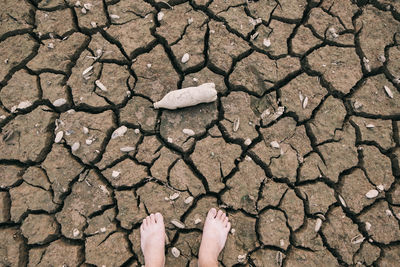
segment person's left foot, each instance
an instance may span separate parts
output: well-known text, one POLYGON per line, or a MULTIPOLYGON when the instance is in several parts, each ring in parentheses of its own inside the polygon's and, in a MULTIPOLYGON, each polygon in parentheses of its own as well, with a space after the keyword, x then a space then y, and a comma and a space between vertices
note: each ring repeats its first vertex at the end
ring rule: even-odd
POLYGON ((164 266, 165 262, 165 228, 163 218, 159 212, 155 214, 151 214, 144 219, 142 224, 140 228, 141 240, 141 248, 144 255, 146 267, 159 267, 164 266))

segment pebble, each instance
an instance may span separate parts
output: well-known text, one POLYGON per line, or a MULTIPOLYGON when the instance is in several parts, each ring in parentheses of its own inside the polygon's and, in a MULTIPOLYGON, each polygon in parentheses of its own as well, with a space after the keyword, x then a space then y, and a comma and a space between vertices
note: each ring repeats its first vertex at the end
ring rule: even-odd
POLYGON ((393 99, 394 96, 391 90, 388 86, 387 87, 385 84, 384 89, 389 98, 393 99))
POLYGON ((271 147, 272 147, 277 149, 281 147, 280 146, 278 142, 277 141, 273 141, 270 143, 271 147))
POLYGON ((53 103, 53 104, 55 107, 59 107, 63 105, 67 102, 67 100, 63 98, 62 98, 55 100, 53 103))
POLYGON ((338 197, 343 207, 347 207, 347 205, 345 201, 342 196, 338 194, 338 197))
POLYGON ((31 106, 33 104, 29 101, 23 101, 18 104, 17 109, 24 109, 31 106))
POLYGON ((237 257, 239 263, 240 263, 244 262, 246 258, 246 254, 242 254, 244 255, 238 255, 238 259, 237 257))
POLYGON ((190 204, 194 199, 194 197, 192 196, 190 196, 188 197, 184 200, 185 205, 186 204, 190 204))
POLYGON ((134 132, 135 134, 139 134, 140 132, 140 130, 139 129, 135 129, 134 132))
POLYGON ((314 230, 316 231, 314 232, 318 232, 320 229, 322 225, 322 219, 321 218, 317 218, 314 230))
POLYGON ((235 234, 236 230, 233 228, 231 228, 230 232, 232 233, 230 234, 235 234))
POLYGON ((63 134, 63 131, 60 131, 56 134, 54 142, 57 143, 58 143, 62 140, 64 132, 63 134))
POLYGON ((173 139, 170 137, 168 137, 167 140, 168 143, 173 143, 173 139))
POLYGON ((180 256, 180 251, 175 247, 174 246, 171 250, 172 253, 175 258, 176 256, 176 258, 180 256))
POLYGON ((175 199, 179 198, 180 194, 179 193, 175 193, 169 196, 170 201, 171 200, 177 200, 175 199))
POLYGON ((104 233, 105 231, 106 233, 106 227, 102 227, 101 229, 100 227, 100 232, 104 233))
POLYGON ((117 178, 120 174, 120 172, 118 171, 114 171, 116 170, 112 171, 112 176, 113 178, 117 178))
POLYGON ((90 23, 93 28, 95 28, 97 27, 97 23, 93 21, 91 22, 90 23))
POLYGON ((89 129, 87 127, 83 127, 83 132, 84 134, 88 134, 89 133, 89 129))
POLYGON ((91 66, 87 68, 82 72, 82 76, 86 76, 88 74, 93 70, 93 66, 91 66))
POLYGON ((72 152, 73 152, 77 151, 80 147, 80 143, 79 142, 75 142, 72 146, 71 148, 72 152))
POLYGON ((377 197, 379 193, 377 190, 373 189, 369 191, 368 191, 365 196, 369 199, 371 199, 377 197))
POLYGON ((163 12, 159 12, 157 15, 157 20, 160 21, 163 19, 164 15, 164 13, 163 12))
POLYGON ((247 138, 244 143, 244 144, 248 146, 249 145, 252 143, 251 139, 247 138))
POLYGON ((114 139, 118 137, 120 137, 124 135, 127 131, 127 127, 126 126, 122 126, 118 128, 112 133, 112 134, 111 138, 114 139))
POLYGON ((200 218, 196 218, 194 222, 195 225, 199 224, 199 222, 200 224, 202 220, 200 218))
POLYGON ((380 191, 384 191, 384 185, 381 184, 377 186, 377 189, 380 191))
POLYGON ((306 96, 303 101, 302 104, 302 108, 305 109, 306 109, 306 108, 308 104, 308 97, 306 96))
POLYGON ((186 128, 182 130, 183 133, 189 136, 194 136, 195 134, 196 133, 192 130, 190 129, 186 129, 186 128))
POLYGON ((184 64, 189 61, 190 57, 191 56, 187 53, 185 53, 182 58, 181 61, 183 64, 184 64))
POLYGON ((271 42, 269 38, 267 39, 268 38, 264 38, 263 41, 263 45, 268 48, 269 47, 271 46, 271 42))
POLYGON ((90 138, 89 138, 85 140, 85 142, 87 145, 91 145, 92 144, 94 140, 90 138))
POLYGON ((115 14, 110 14, 110 18, 114 20, 116 20, 120 18, 120 16, 115 14))
POLYGON ((239 128, 240 124, 240 118, 238 117, 234 120, 233 127, 233 132, 237 132, 239 128))
POLYGON ((124 147, 120 148, 120 151, 123 152, 130 152, 135 150, 135 147, 126 146, 128 147, 124 147))
POLYGON ((96 80, 95 83, 98 88, 102 91, 106 92, 108 91, 106 87, 100 80, 96 80))
POLYGON ((171 223, 178 228, 183 229, 185 228, 185 224, 178 220, 172 220, 171 223))
POLYGON ((80 231, 79 230, 75 228, 74 230, 73 228, 73 236, 76 237, 80 234, 80 231))
POLYGON ((371 223, 367 222, 366 221, 365 226, 367 231, 369 231, 371 228, 371 223))
POLYGON ((371 129, 372 129, 376 126, 373 124, 368 124, 367 123, 366 128, 371 129))
POLYGON ((391 210, 387 209, 388 210, 385 210, 386 215, 390 217, 391 216, 393 216, 393 212, 392 214, 391 210))

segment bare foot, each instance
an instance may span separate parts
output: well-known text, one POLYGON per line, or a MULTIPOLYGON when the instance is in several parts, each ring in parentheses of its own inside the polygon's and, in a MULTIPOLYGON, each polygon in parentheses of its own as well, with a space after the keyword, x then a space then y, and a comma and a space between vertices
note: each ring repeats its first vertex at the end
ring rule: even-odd
POLYGON ((231 225, 225 213, 220 210, 219 209, 218 214, 215 208, 211 208, 208 213, 205 222, 203 230, 203 234, 199 252, 199 260, 198 262, 200 267, 211 266, 218 266, 218 257, 220 253, 224 247, 231 225))
POLYGON ((165 262, 165 228, 164 224, 163 217, 159 212, 155 214, 151 214, 144 219, 140 228, 141 240, 141 248, 144 255, 146 267, 160 267, 164 266, 165 262))

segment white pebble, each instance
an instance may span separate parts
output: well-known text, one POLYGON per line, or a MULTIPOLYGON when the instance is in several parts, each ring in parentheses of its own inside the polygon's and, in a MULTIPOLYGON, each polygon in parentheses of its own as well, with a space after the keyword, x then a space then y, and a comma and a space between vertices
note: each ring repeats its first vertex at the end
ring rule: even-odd
POLYGON ((269 38, 267 39, 268 38, 264 38, 263 41, 263 45, 268 48, 269 47, 271 46, 271 42, 269 38))
POLYGON ((369 231, 371 228, 371 223, 367 222, 366 221, 365 226, 367 231, 369 231))
POLYGON ((102 227, 101 229, 100 227, 100 232, 104 233, 105 231, 106 233, 106 227, 102 227))
POLYGON ((247 138, 244 143, 244 144, 248 146, 249 145, 252 143, 251 139, 247 138))
POLYGON ((63 98, 62 98, 55 100, 53 103, 53 104, 55 107, 59 107, 63 105, 67 102, 67 100, 63 98))
POLYGON ((96 80, 95 83, 98 88, 103 91, 106 92, 108 91, 106 87, 100 80, 96 80))
POLYGON ((145 66, 147 66, 147 68, 151 68, 152 66, 153 65, 149 63, 145 66))
POLYGON ((91 145, 92 144, 94 140, 90 138, 89 138, 85 140, 85 142, 87 145, 91 145))
POLYGON ((373 124, 366 124, 366 128, 371 129, 372 129, 376 126, 373 124))
POLYGON ((368 192, 367 192, 365 196, 370 199, 377 197, 379 193, 377 190, 373 189, 371 190, 368 192))
POLYGON ((384 89, 389 98, 393 98, 394 96, 391 90, 388 86, 387 87, 385 84, 384 89))
POLYGON ((115 14, 110 14, 110 18, 114 20, 116 20, 120 18, 120 16, 115 14))
POLYGON ((62 140, 64 132, 63 134, 63 131, 59 131, 56 135, 54 142, 57 143, 58 143, 62 140))
POLYGON ((24 101, 20 102, 16 108, 19 109, 24 109, 32 105, 33 104, 29 101, 24 101))
POLYGON ((83 14, 86 14, 87 12, 87 10, 83 7, 81 10, 82 15, 83 14))
POLYGON ((386 210, 385 211, 386 215, 390 217, 391 216, 393 216, 393 213, 388 209, 386 210))
POLYGON ((201 223, 202 220, 200 218, 196 218, 194 221, 195 226, 196 225, 200 223, 201 223))
POLYGON ((93 70, 93 66, 91 66, 87 68, 82 72, 82 76, 86 76, 88 74, 93 70))
POLYGON ((135 129, 134 132, 135 134, 139 134, 140 132, 140 130, 139 129, 135 129))
POLYGON ((75 142, 72 146, 71 148, 72 152, 73 152, 77 151, 80 147, 80 143, 79 142, 75 142))
POLYGON ((303 101, 302 106, 303 109, 307 109, 306 108, 308 104, 308 97, 306 96, 303 101))
POLYGON ((235 234, 236 230, 233 228, 231 228, 230 232, 232 233, 230 234, 235 234))
POLYGON ((179 193, 175 193, 169 196, 170 201, 171 200, 177 200, 175 199, 179 198, 180 194, 179 193))
POLYGON ((170 137, 168 137, 167 140, 168 143, 173 143, 173 139, 170 137))
POLYGON ((112 176, 113 178, 117 178, 120 174, 120 172, 118 171, 114 171, 116 170, 112 171, 112 176))
POLYGON ((50 43, 46 46, 50 49, 54 49, 54 43, 50 43))
POLYGON ((80 231, 79 230, 75 228, 74 230, 73 228, 73 236, 76 237, 80 234, 80 231))
POLYGON ((114 139, 118 137, 120 137, 124 135, 127 131, 127 127, 126 126, 122 126, 118 128, 112 133, 112 134, 111 138, 114 139))
POLYGON ((89 10, 94 6, 90 3, 85 3, 84 6, 85 9, 89 10))
POLYGON ((89 129, 87 127, 83 127, 83 132, 84 134, 88 134, 89 133, 89 129))
POLYGON ((159 12, 157 15, 157 20, 160 21, 163 19, 164 15, 164 13, 163 12, 159 12))
POLYGON ((91 22, 90 23, 93 28, 95 28, 97 27, 97 23, 93 21, 91 22))
POLYGON ((384 191, 384 185, 381 184, 377 186, 377 189, 380 191, 384 191))
POLYGON ((321 218, 317 218, 315 226, 314 231, 317 232, 319 231, 322 225, 322 220, 321 218))
POLYGON ((180 251, 175 247, 174 246, 171 250, 172 253, 175 258, 176 256, 176 258, 180 256, 180 251))
POLYGON ((184 200, 185 205, 186 204, 190 204, 194 199, 194 197, 192 196, 190 196, 188 197, 184 200))
POLYGON ((281 147, 280 146, 278 142, 277 141, 273 141, 270 143, 271 147, 272 147, 277 149, 281 147))
POLYGON ((185 228, 185 224, 181 222, 178 220, 172 220, 171 223, 178 228, 182 229, 185 228))
POLYGON ((190 129, 186 129, 186 128, 182 130, 183 133, 189 136, 194 136, 195 134, 196 133, 192 130, 190 129))
POLYGON ((135 150, 135 147, 126 146, 128 147, 124 147, 120 148, 120 151, 123 152, 130 152, 135 150))
POLYGON ((187 53, 185 53, 182 58, 181 61, 183 64, 184 64, 189 61, 190 57, 191 56, 187 53))

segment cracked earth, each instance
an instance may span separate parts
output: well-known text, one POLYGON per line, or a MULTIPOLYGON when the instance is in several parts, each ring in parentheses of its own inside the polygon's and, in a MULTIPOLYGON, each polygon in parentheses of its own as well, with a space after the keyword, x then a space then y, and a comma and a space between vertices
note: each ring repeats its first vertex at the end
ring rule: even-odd
POLYGON ((141 266, 144 262, 140 249, 139 226, 148 213, 162 212, 167 223, 166 266, 196 266, 201 232, 206 213, 212 207, 219 207, 227 212, 233 227, 219 261, 222 266, 393 266, 400 262, 400 35, 400 2, 391 0, 278 0, 245 1, 203 0, 138 1, 133 0, 0 0, 0 245, 0 266, 141 266), (170 91, 214 81, 219 96, 215 102, 177 110, 155 110, 152 105, 170 91), (174 247, 181 252, 177 258, 171 252, 174 247))

